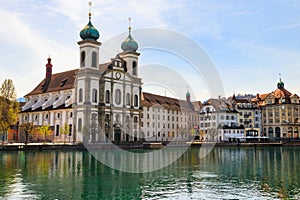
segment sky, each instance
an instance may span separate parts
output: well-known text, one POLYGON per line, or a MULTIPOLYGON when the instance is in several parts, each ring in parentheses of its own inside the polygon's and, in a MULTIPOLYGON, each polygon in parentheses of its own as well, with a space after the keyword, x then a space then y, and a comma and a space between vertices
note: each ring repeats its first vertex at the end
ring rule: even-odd
MULTIPOLYGON (((169 30, 184 36, 198 45, 214 65, 222 82, 220 87, 224 88, 224 95, 228 97, 234 93, 248 94, 267 93, 275 90, 280 75, 285 84, 285 88, 294 93, 300 94, 300 0, 254 0, 250 1, 234 0, 221 1, 217 0, 161 0, 145 1, 131 0, 127 1, 113 0, 108 1, 98 0, 92 0, 92 22, 101 34, 99 40, 104 44, 116 35, 120 35, 125 38, 127 34, 128 22, 128 17, 131 17, 132 35, 141 45, 143 38, 138 35, 138 30, 151 29, 169 30)), ((12 79, 16 88, 18 98, 22 97, 31 91, 45 77, 45 65, 49 54, 52 59, 53 73, 75 69, 79 67, 79 50, 77 42, 80 41, 79 32, 88 23, 88 0, 73 0, 12 0, 8 1, 0 0, 0 51, 1 55, 0 64, 0 82, 3 83, 5 79, 12 79)), ((187 88, 192 92, 192 99, 203 100, 210 98, 211 93, 204 75, 195 73, 190 62, 174 52, 155 49, 139 48, 141 54, 139 62, 140 74, 144 83, 144 91, 172 96, 175 90, 175 97, 184 98, 187 88), (153 69, 161 69, 153 72, 150 64, 154 64, 153 69), (171 71, 175 71, 177 75, 172 75, 171 71), (159 81, 168 79, 167 83, 159 81), (151 84, 154 79, 156 84, 151 84)), ((100 54, 100 61, 105 62, 110 60, 100 54)), ((174 45, 180 46, 181 41, 174 40, 174 45)), ((190 50, 188 46, 182 45, 182 50, 190 50)), ((117 54, 120 50, 113 50, 113 54, 117 54)), ((199 56, 194 52, 190 52, 195 56, 199 56)))

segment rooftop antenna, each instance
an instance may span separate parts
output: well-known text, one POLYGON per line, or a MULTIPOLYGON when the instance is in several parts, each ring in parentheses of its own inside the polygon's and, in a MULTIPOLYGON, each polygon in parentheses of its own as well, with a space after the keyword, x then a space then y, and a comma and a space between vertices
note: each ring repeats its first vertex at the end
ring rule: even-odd
POLYGON ((89 8, 89 19, 91 19, 91 14, 92 2, 88 2, 89 8))
POLYGON ((128 21, 129 25, 128 30, 129 28, 129 35, 131 32, 131 17, 128 17, 128 21))
POLYGON ((279 79, 281 83, 281 73, 279 73, 279 79))

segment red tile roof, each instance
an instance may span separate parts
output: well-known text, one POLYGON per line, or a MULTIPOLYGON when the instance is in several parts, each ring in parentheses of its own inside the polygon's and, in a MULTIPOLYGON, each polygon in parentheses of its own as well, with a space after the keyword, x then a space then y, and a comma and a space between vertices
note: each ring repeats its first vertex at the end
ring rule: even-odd
POLYGON ((253 98, 252 101, 258 103, 259 106, 263 106, 267 104, 266 103, 265 101, 268 96, 273 96, 274 99, 275 97, 275 104, 279 104, 279 99, 283 98, 283 97, 287 100, 284 102, 289 103, 291 102, 290 98, 293 96, 292 93, 287 90, 283 88, 279 88, 270 93, 264 94, 258 94, 257 97, 253 98))
POLYGON ((188 103, 188 102, 183 100, 179 100, 174 98, 148 93, 143 92, 142 95, 142 101, 141 99, 142 106, 155 106, 153 105, 161 106, 165 109, 172 110, 179 110, 177 111, 184 110, 194 110, 193 105, 188 103))
POLYGON ((55 74, 52 74, 51 78, 49 80, 45 78, 41 81, 35 89, 26 95, 24 96, 36 95, 44 93, 52 92, 70 89, 74 88, 76 74, 77 74, 78 69, 74 69, 76 70, 72 70, 55 74))

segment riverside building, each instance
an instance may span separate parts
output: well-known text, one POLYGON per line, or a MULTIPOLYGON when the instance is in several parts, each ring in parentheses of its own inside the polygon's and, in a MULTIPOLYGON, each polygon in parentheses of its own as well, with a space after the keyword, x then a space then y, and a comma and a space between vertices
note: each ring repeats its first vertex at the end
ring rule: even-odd
MULTIPOLYGON (((230 135, 223 135, 229 132, 229 128, 231 134, 231 128, 235 130, 237 126, 238 112, 232 106, 228 100, 219 98, 221 99, 209 99, 208 101, 204 102, 199 113, 199 139, 202 141, 210 141, 214 142, 218 141, 222 141, 230 135)), ((236 135, 237 137, 241 135, 236 135)))
POLYGON ((286 90, 284 86, 284 82, 280 80, 277 85, 277 89, 276 90, 266 94, 258 94, 254 99, 253 97, 252 102, 256 103, 261 109, 262 113, 262 135, 269 137, 270 140, 283 139, 299 139, 299 130, 300 126, 299 119, 299 112, 300 106, 299 101, 300 97, 296 94, 293 94, 287 90, 286 90))
POLYGON ((81 39, 78 43, 79 47, 79 68, 73 70, 57 73, 52 73, 53 67, 50 57, 46 66, 46 76, 32 91, 25 95, 26 103, 19 114, 20 124, 31 123, 36 126, 46 125, 50 125, 53 134, 48 139, 57 143, 66 139, 61 133, 61 127, 67 124, 70 130, 67 136, 67 140, 74 142, 89 142, 93 143, 110 141, 115 142, 154 141, 187 140, 191 129, 198 125, 198 116, 193 105, 190 101, 190 95, 188 92, 186 101, 161 96, 147 93, 142 93, 142 81, 139 75, 139 62, 138 43, 132 38, 130 26, 128 36, 121 45, 122 52, 118 53, 110 62, 99 64, 99 49, 102 43, 98 41, 100 35, 98 31, 92 24, 91 17, 91 13, 89 13, 89 20, 87 25, 81 30, 80 35, 81 39))

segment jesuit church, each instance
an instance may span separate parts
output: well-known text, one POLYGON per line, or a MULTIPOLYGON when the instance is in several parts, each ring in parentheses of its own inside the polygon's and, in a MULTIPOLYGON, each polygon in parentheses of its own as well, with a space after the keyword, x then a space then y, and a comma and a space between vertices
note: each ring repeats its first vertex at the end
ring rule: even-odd
POLYGON ((98 41, 100 32, 92 25, 91 18, 91 13, 89 13, 89 22, 80 32, 81 41, 78 42, 80 53, 79 59, 80 63, 79 69, 72 70, 59 73, 52 73, 52 69, 51 58, 48 58, 45 77, 31 92, 25 95, 26 103, 23 107, 19 115, 19 121, 21 125, 29 122, 36 126, 46 125, 50 125, 52 132, 49 140, 56 142, 63 141, 67 136, 67 140, 73 142, 106 142, 110 141, 114 142, 145 141, 167 141, 174 140, 186 141, 190 139, 190 131, 194 126, 198 124, 197 109, 197 102, 190 102, 190 92, 188 92, 186 101, 142 92, 142 81, 139 75, 139 61, 138 44, 131 35, 131 27, 129 27, 129 35, 121 45, 122 52, 117 54, 110 62, 99 64, 99 49, 102 43, 98 41), (67 124, 69 127, 69 135, 61 135, 61 128, 67 124))

